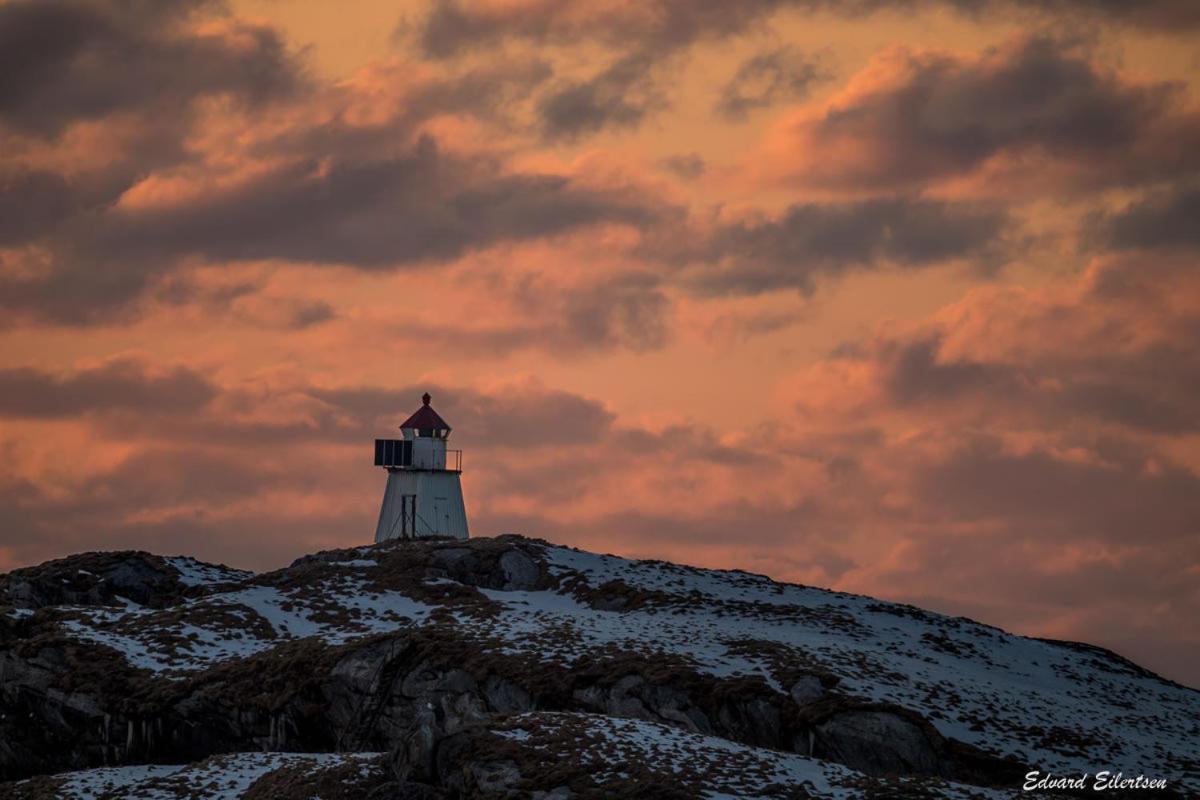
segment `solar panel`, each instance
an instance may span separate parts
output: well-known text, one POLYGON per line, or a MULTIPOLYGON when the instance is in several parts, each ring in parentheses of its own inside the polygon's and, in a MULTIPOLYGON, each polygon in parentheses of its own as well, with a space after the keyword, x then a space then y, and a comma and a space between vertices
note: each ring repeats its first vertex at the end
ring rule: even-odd
POLYGON ((375 465, 385 467, 403 467, 412 465, 412 442, 405 440, 383 439, 375 439, 375 465))

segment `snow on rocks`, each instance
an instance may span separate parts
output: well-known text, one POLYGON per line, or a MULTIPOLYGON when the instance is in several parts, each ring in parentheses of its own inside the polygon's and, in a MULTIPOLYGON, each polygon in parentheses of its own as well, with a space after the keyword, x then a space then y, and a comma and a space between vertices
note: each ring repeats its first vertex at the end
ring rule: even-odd
POLYGON ((748 800, 805 797, 815 800, 847 800, 880 796, 888 788, 893 796, 935 796, 952 800, 987 800, 1011 797, 1011 793, 985 790, 931 778, 878 780, 840 765, 795 754, 752 747, 651 722, 589 714, 536 712, 509 717, 490 731, 517 746, 521 768, 534 771, 552 764, 559 780, 582 796, 636 796, 648 786, 665 786, 689 797, 748 800))
POLYGON ((285 589, 254 584, 189 599, 168 609, 88 607, 66 608, 65 628, 80 639, 107 646, 121 653, 135 667, 174 678, 235 658, 247 657, 270 649, 285 641, 314 637, 333 645, 375 633, 394 631, 424 620, 432 607, 394 591, 377 592, 366 589, 361 580, 339 574, 308 591, 298 588, 285 589))
MULTIPOLYGON (((37 778, 12 784, 8 788, 15 800, 34 797, 61 800, 222 800, 239 800, 247 796, 258 781, 286 770, 302 773, 305 780, 316 781, 325 773, 339 772, 328 776, 345 787, 349 782, 358 781, 366 787, 384 782, 386 776, 380 753, 335 754, 261 753, 243 753, 215 756, 193 764, 169 766, 151 765, 99 768, 37 778)), ((267 790, 259 795, 265 798, 275 796, 267 790)))
POLYGON ((187 556, 165 557, 164 562, 177 572, 178 580, 186 586, 190 587, 242 582, 252 577, 252 572, 219 565, 208 564, 187 556))

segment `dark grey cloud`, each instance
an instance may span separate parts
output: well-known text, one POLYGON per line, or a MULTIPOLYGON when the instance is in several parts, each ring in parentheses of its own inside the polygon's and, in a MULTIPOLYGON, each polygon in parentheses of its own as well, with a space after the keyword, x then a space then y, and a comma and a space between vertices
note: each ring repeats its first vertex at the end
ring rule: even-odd
POLYGON ((265 135, 248 145, 248 154, 262 159, 336 156, 361 160, 393 154, 398 146, 414 141, 425 123, 443 115, 460 115, 487 121, 502 129, 518 129, 515 109, 524 108, 525 101, 554 76, 551 65, 537 56, 513 57, 495 55, 480 66, 462 66, 444 71, 417 69, 409 62, 373 65, 372 79, 381 86, 393 89, 400 100, 374 119, 362 119, 362 98, 352 89, 330 89, 320 98, 334 112, 314 123, 285 126, 270 135, 265 135))
POLYGON ((636 127, 646 116, 667 106, 667 100, 655 77, 663 54, 647 51, 636 51, 618 59, 587 80, 559 82, 537 100, 537 113, 543 138, 572 140, 610 128, 616 129, 636 127))
POLYGON ((121 362, 114 365, 62 375, 26 368, 0 371, 0 416, 54 419, 86 418, 99 438, 171 449, 194 447, 233 454, 274 454, 285 448, 308 449, 331 445, 368 447, 373 438, 394 435, 399 424, 420 406, 422 393, 431 392, 437 409, 452 426, 457 445, 480 449, 533 448, 594 444, 610 437, 616 417, 598 399, 534 385, 491 391, 438 383, 361 385, 332 388, 305 386, 262 389, 247 385, 222 386, 206 375, 185 369, 151 372, 142 364, 121 362), (278 415, 271 410, 278 406, 289 410, 278 415))
POLYGON ((925 507, 938 509, 960 520, 977 522, 992 518, 1021 520, 1030 530, 1064 541, 1070 539, 1106 540, 1117 544, 1136 532, 1164 545, 1194 538, 1200 517, 1200 477, 1183 467, 1157 457, 1161 467, 1151 474, 1144 468, 1150 452, 1125 445, 1105 449, 1103 462, 1066 460, 1040 448, 1018 454, 1006 449, 999 439, 983 436, 973 438, 943 460, 920 467, 914 476, 913 487, 925 507))
POLYGON ((1012 397, 1022 389, 1024 376, 1010 367, 961 359, 955 360, 944 360, 938 357, 943 340, 938 336, 932 335, 903 343, 887 342, 881 346, 879 356, 885 365, 884 386, 890 400, 898 405, 908 406, 932 402, 942 402, 958 400, 971 393, 994 392, 996 396, 1012 397))
POLYGON ((789 560, 787 553, 802 549, 805 554, 802 564, 807 570, 824 567, 827 587, 854 564, 838 552, 836 532, 841 532, 828 520, 827 510, 814 500, 779 506, 760 506, 742 500, 707 509, 705 514, 693 517, 638 509, 621 509, 567 525, 551 516, 535 513, 490 512, 471 523, 486 535, 518 533, 605 552, 620 552, 631 557, 664 558, 686 564, 712 558, 708 548, 718 548, 723 569, 732 567, 726 550, 732 531, 747 532, 747 520, 752 521, 753 535, 740 535, 737 567, 780 576, 781 568, 789 560))
POLYGON ((975 267, 995 267, 1003 256, 1003 238, 1012 225, 1007 213, 988 207, 922 199, 892 198, 843 203, 796 203, 779 216, 717 225, 712 233, 697 246, 677 243, 665 245, 669 257, 709 265, 698 272, 693 286, 703 291, 728 291, 754 293, 790 288, 811 294, 817 277, 888 263, 906 267, 918 267, 954 259, 972 258, 975 267))
POLYGON ((159 414, 190 413, 200 409, 216 396, 218 390, 205 376, 186 368, 179 367, 160 373, 150 372, 145 365, 132 360, 116 360, 104 365, 63 374, 48 373, 31 367, 0 370, 0 417, 51 418, 66 418, 99 412, 118 411, 159 414))
POLYGON ((707 163, 698 153, 692 152, 669 156, 660 160, 659 164, 665 169, 685 180, 693 180, 704 174, 707 170, 707 163))
POLYGON ((560 175, 507 172, 489 160, 443 155, 432 139, 423 138, 407 152, 388 158, 303 160, 261 176, 241 186, 161 209, 113 208, 75 220, 53 243, 54 267, 39 279, 4 281, 0 307, 67 324, 85 324, 124 312, 143 292, 190 257, 217 263, 272 259, 380 270, 454 259, 473 249, 559 234, 600 222, 647 224, 661 212, 648 201, 628 192, 583 188, 560 175))
POLYGON ((87 0, 20 0, 0 5, 0 123, 23 132, 52 137, 73 121, 98 118, 117 111, 180 113, 197 97, 222 93, 252 104, 293 92, 299 84, 298 67, 274 29, 237 22, 235 37, 186 30, 183 26, 195 12, 216 4, 197 0, 156 4, 141 0, 102 2, 87 0))
POLYGON ((433 0, 429 11, 415 29, 419 42, 426 55, 437 58, 453 57, 465 51, 508 39, 523 39, 552 44, 571 44, 590 39, 632 50, 675 51, 703 37, 732 35, 744 31, 772 11, 786 4, 786 0, 751 0, 741 3, 724 3, 719 0, 654 0, 638 8, 605 8, 576 1, 550 5, 512 5, 499 10, 468 6, 456 0, 433 0))
POLYGON ((973 13, 980 11, 1003 12, 1011 8, 1026 9, 1051 15, 1067 15, 1093 22, 1139 28, 1158 33, 1183 33, 1200 27, 1200 8, 1189 0, 1148 0, 1132 3, 1121 0, 948 0, 952 6, 973 13))
POLYGON ((384 437, 420 405, 422 393, 429 392, 433 397, 433 405, 452 427, 456 445, 487 449, 516 447, 537 448, 598 442, 607 435, 616 417, 598 401, 560 390, 532 387, 515 387, 506 391, 484 392, 463 387, 422 384, 387 389, 362 387, 330 390, 312 389, 311 395, 332 405, 339 415, 349 415, 362 421, 365 431, 373 430, 384 437))
POLYGON ((487 289, 505 298, 511 306, 504 322, 483 328, 449 322, 438 323, 399 321, 388 330, 397 340, 452 351, 465 358, 484 358, 533 349, 561 357, 577 357, 612 349, 649 351, 661 348, 669 342, 671 304, 662 278, 647 272, 615 272, 585 283, 565 287, 540 274, 515 276, 489 275, 484 278, 487 289))
POLYGON ((274 29, 219 16, 224 6, 204 0, 163 3, 144 0, 18 0, 0 5, 0 138, 6 151, 0 155, 0 245, 26 247, 8 252, 8 274, 0 280, 0 307, 9 313, 8 325, 24 314, 79 323, 90 316, 107 316, 147 285, 146 267, 132 252, 109 259, 89 247, 102 245, 104 224, 120 216, 112 207, 121 195, 147 174, 196 158, 184 144, 194 125, 198 99, 221 96, 248 110, 296 97, 307 84, 302 65, 274 29), (42 157, 38 139, 54 140, 73 122, 94 121, 101 125, 116 118, 113 130, 99 128, 97 152, 82 150, 86 157, 70 167, 36 165, 42 157))
POLYGON ((943 333, 928 333, 905 339, 878 338, 865 352, 845 354, 847 358, 872 361, 878 366, 887 403, 896 407, 967 410, 975 409, 982 423, 1001 416, 1065 430, 1078 421, 1091 420, 1118 425, 1133 431, 1169 435, 1188 434, 1200 429, 1200 359, 1187 344, 1170 345, 1160 342, 1143 347, 1078 353, 1070 357, 1044 355, 994 362, 945 355, 943 333))
POLYGON ((1052 163, 1083 169, 1085 179, 1069 173, 1070 183, 1082 181, 1088 186, 1150 181, 1200 168, 1200 155, 1186 143, 1200 137, 1200 115, 1185 109, 1182 85, 1168 82, 1134 84, 1095 64, 1086 48, 1078 43, 1035 35, 985 53, 978 61, 942 53, 895 53, 895 82, 837 104, 805 128, 804 153, 812 181, 842 188, 900 188, 971 172, 996 155, 1049 156, 1052 163), (821 163, 823 152, 849 152, 843 162, 821 163))
POLYGON ((504 321, 477 327, 454 320, 434 321, 399 319, 384 324, 389 339, 400 352, 411 346, 439 352, 452 352, 461 360, 494 358, 534 350, 561 358, 576 358, 614 349, 628 349, 636 352, 660 349, 669 342, 671 304, 659 279, 651 275, 635 273, 604 278, 598 282, 572 287, 551 286, 541 275, 528 279, 488 281, 488 289, 513 306, 504 321))
POLYGON ((54 172, 16 168, 7 170, 0 163, 0 245, 14 245, 39 238, 51 232, 61 221, 78 212, 80 199, 64 177, 54 172))
POLYGON ((1182 32, 1200 27, 1200 14, 1191 0, 1146 0, 1137 4, 1116 0, 749 0, 735 4, 713 0, 653 0, 633 5, 615 3, 607 6, 584 0, 572 0, 551 4, 511 4, 502 7, 465 4, 459 0, 433 0, 427 13, 413 28, 420 46, 430 57, 445 58, 514 38, 546 44, 570 44, 593 40, 616 47, 635 49, 677 50, 704 39, 720 39, 745 34, 776 11, 823 12, 858 17, 879 11, 896 10, 912 12, 950 7, 973 16, 1003 15, 1018 11, 1031 11, 1059 19, 1067 17, 1101 23, 1134 26, 1162 32, 1182 32))
POLYGON ((751 111, 804 97, 814 84, 827 78, 828 74, 818 61, 790 46, 786 45, 751 57, 741 63, 734 74, 722 89, 715 107, 717 113, 731 120, 741 120, 751 111))
MULTIPOLYGON (((657 0, 630 13, 632 7, 606 9, 601 6, 585 7, 575 1, 553 6, 513 6, 499 10, 468 7, 455 0, 435 0, 415 31, 417 42, 428 57, 446 58, 509 39, 527 39, 546 46, 596 41, 612 49, 611 61, 605 67, 587 78, 556 81, 536 99, 538 125, 544 138, 572 140, 607 129, 630 129, 670 104, 669 80, 685 50, 698 41, 723 38, 750 31, 776 9, 789 5, 788 0, 755 0, 731 4, 716 0, 657 0)), ((776 93, 784 92, 790 81, 781 77, 776 93)))
POLYGON ((268 280, 239 278, 230 282, 207 285, 187 273, 165 277, 149 294, 152 301, 168 307, 187 307, 201 311, 217 325, 230 321, 264 330, 296 331, 308 329, 339 318, 338 310, 329 302, 273 292, 268 286, 268 280))
POLYGON ((1112 214, 1096 216, 1088 225, 1087 236, 1093 244, 1116 249, 1172 247, 1200 248, 1200 186, 1188 184, 1154 192, 1112 214))
POLYGON ((570 341, 602 346, 617 346, 636 351, 655 350, 666 344, 668 337, 666 318, 670 303, 660 288, 658 279, 648 275, 631 275, 612 279, 596 286, 569 293, 564 304, 562 322, 570 341))
POLYGON ((282 326, 290 329, 305 329, 334 319, 337 315, 333 305, 323 301, 311 301, 294 304, 288 310, 288 316, 282 326))
MULTIPOLYGON (((164 555, 184 554, 208 561, 261 570, 275 568, 322 547, 353 546, 370 540, 377 508, 376 488, 365 479, 358 507, 320 510, 310 507, 304 515, 286 515, 286 509, 236 506, 274 489, 314 491, 301 479, 305 471, 272 472, 269 464, 243 464, 225 454, 163 449, 136 454, 109 473, 94 474, 64 497, 61 492, 49 493, 34 484, 0 475, 0 546, 17 564, 28 565, 75 553, 99 550, 140 549, 164 555), (277 525, 281 515, 287 518, 286 526, 277 525)), ((327 486, 333 477, 328 471, 320 476, 327 486)))

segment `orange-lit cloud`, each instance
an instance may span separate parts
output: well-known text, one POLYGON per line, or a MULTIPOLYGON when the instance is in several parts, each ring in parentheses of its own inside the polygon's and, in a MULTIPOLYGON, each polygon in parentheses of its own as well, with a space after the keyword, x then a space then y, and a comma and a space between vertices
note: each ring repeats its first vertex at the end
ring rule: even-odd
POLYGON ((914 191, 972 177, 974 193, 993 194, 1006 186, 1043 195, 1159 180, 1199 168, 1194 143, 1200 136, 1200 109, 1189 105, 1184 87, 1171 81, 1132 81, 1099 63, 1083 43, 1038 36, 1024 36, 978 55, 898 46, 877 56, 836 95, 821 105, 800 108, 776 124, 754 161, 761 180, 850 192, 914 191))

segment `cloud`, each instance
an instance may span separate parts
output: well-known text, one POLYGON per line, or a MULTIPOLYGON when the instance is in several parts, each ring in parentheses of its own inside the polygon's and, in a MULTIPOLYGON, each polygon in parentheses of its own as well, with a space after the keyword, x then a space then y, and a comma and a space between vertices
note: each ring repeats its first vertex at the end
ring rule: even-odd
POLYGON ((185 554, 213 562, 263 568, 280 566, 293 555, 331 545, 361 543, 373 530, 374 509, 348 510, 308 504, 304 513, 287 513, 288 508, 304 507, 304 498, 285 494, 254 504, 254 497, 277 491, 285 474, 267 472, 269 465, 241 464, 228 457, 190 451, 158 450, 137 454, 109 473, 93 474, 82 485, 60 486, 57 491, 46 491, 28 482, 11 482, 0 476, 0 525, 6 533, 0 549, 0 569, 9 569, 73 553, 99 549, 141 549, 165 555, 185 554), (286 528, 273 527, 268 523, 272 513, 288 520, 286 528))
POLYGON ((422 138, 410 150, 385 159, 304 159, 269 170, 237 185, 164 205, 144 207, 120 205, 78 220, 52 244, 53 266, 34 277, 4 280, 1 307, 63 324, 90 324, 122 313, 158 280, 195 258, 206 264, 272 260, 351 267, 371 271, 450 261, 481 247, 552 236, 599 223, 646 224, 659 213, 653 204, 631 193, 583 186, 564 175, 511 172, 486 159, 443 153, 431 138, 422 138))
POLYGON ((211 374, 183 367, 155 368, 142 361, 122 360, 60 374, 29 367, 0 370, 0 416, 58 422, 86 421, 99 439, 144 448, 183 449, 198 448, 258 459, 284 448, 364 447, 374 438, 396 435, 397 425, 419 406, 425 391, 434 396, 436 409, 451 423, 458 445, 483 450, 518 448, 532 450, 599 443, 611 437, 617 417, 599 400, 524 380, 482 389, 430 381, 401 385, 353 385, 330 387, 251 381, 223 385, 211 374))
POLYGON ((1194 537, 1194 522, 1200 515, 1200 476, 1179 465, 1169 463, 1150 473, 1145 468, 1146 452, 1123 452, 1115 447, 1104 453, 1103 461, 1072 460, 1040 447, 1021 453, 1008 451, 998 439, 970 438, 940 460, 923 466, 915 473, 913 489, 918 503, 964 523, 993 520, 1009 525, 1018 520, 1040 536, 1050 537, 1066 550, 1072 540, 1121 544, 1135 531, 1141 531, 1160 547, 1184 546, 1194 537))
POLYGON ((704 39, 724 39, 744 34, 781 9, 803 13, 822 12, 854 18, 889 10, 911 13, 914 8, 942 5, 975 17, 1010 14, 1017 10, 1033 11, 1053 19, 1072 17, 1093 22, 1133 26, 1161 32, 1187 31, 1200 26, 1200 14, 1189 0, 1148 0, 1142 3, 1126 3, 1119 0, 955 0, 921 3, 910 0, 754 0, 738 3, 723 3, 718 0, 651 0, 636 4, 587 0, 461 3, 457 0, 435 0, 415 28, 418 43, 429 57, 446 58, 515 38, 545 44, 572 44, 584 41, 596 41, 619 47, 676 50, 704 39))
POLYGON ((629 128, 637 126, 648 114, 666 107, 666 98, 654 79, 654 71, 662 55, 648 52, 635 52, 618 59, 590 78, 580 81, 561 81, 538 99, 537 108, 542 135, 549 140, 571 140, 609 128, 629 128))
POLYGON ((674 0, 659 0, 638 6, 615 3, 589 3, 576 0, 554 3, 543 0, 525 3, 464 5, 454 0, 436 0, 417 29, 418 39, 427 56, 444 58, 505 39, 523 39, 546 43, 572 43, 589 40, 627 46, 632 50, 674 51, 704 37, 732 35, 743 31, 783 4, 777 0, 758 0, 737 4, 715 2, 691 3, 674 0))
POLYGON ((468 160, 441 152, 433 138, 423 138, 410 150, 391 159, 308 161, 292 164, 230 190, 167 208, 115 212, 104 227, 84 239, 87 247, 110 257, 155 260, 195 254, 214 261, 278 259, 382 269, 413 262, 454 259, 469 250, 500 241, 513 241, 551 235, 595 222, 639 222, 653 213, 630 198, 582 189, 560 174, 505 173, 484 160, 468 160))
POLYGON ((809 393, 822 410, 840 405, 874 413, 930 414, 944 424, 979 430, 1002 427, 1047 437, 1108 436, 1134 437, 1185 434, 1200 430, 1200 405, 1194 401, 1200 386, 1200 361, 1190 343, 1200 306, 1191 297, 1196 282, 1186 256, 1099 258, 1077 284, 1038 291, 997 287, 979 290, 922 324, 903 331, 893 330, 841 347, 817 372, 838 390, 809 393))
POLYGON ((53 137, 73 122, 124 111, 184 113, 195 99, 209 95, 227 95, 251 104, 294 92, 299 85, 298 67, 273 29, 235 21, 204 30, 191 25, 194 14, 214 4, 195 0, 166 4, 147 2, 89 2, 85 0, 20 0, 0 6, 0 123, 27 133, 53 137))
MULTIPOLYGON (((732 3, 662 0, 640 5, 532 2, 503 5, 464 5, 454 0, 435 0, 415 31, 417 44, 429 58, 448 59, 511 39, 531 40, 541 47, 569 46, 586 42, 598 42, 609 51, 607 65, 586 78, 560 78, 538 97, 536 107, 539 129, 547 140, 574 140, 608 129, 630 129, 670 104, 667 67, 676 63, 695 42, 721 39, 748 32, 788 2, 777 0, 732 3)), ((762 56, 758 64, 749 64, 736 80, 743 86, 774 68, 779 74, 770 94, 782 96, 798 86, 802 76, 782 74, 799 63, 780 51, 762 56)), ((731 83, 727 103, 740 109, 766 101, 760 98, 739 95, 731 83)))
POLYGON ((311 389, 312 396, 332 405, 337 411, 368 423, 391 418, 391 430, 419 405, 422 393, 430 393, 440 414, 451 424, 455 441, 483 449, 536 448, 595 443, 607 436, 616 417, 597 400, 532 384, 518 384, 486 391, 466 387, 423 384, 390 389, 355 387, 336 389, 311 389))
POLYGON ((778 216, 753 215, 746 219, 716 222, 704 239, 662 245, 666 258, 707 265, 690 274, 691 286, 703 292, 757 293, 791 288, 811 295, 818 277, 841 274, 853 269, 877 268, 888 264, 912 268, 959 259, 971 259, 977 268, 993 267, 1002 261, 1006 245, 1002 242, 1012 224, 1005 211, 973 204, 909 198, 892 198, 851 202, 793 204, 778 216))
POLYGON ((826 79, 828 75, 819 63, 789 45, 752 56, 743 61, 722 90, 715 107, 718 114, 732 121, 744 119, 749 112, 785 101, 797 100, 807 95, 813 84, 826 79))
POLYGON ((114 411, 121 411, 155 415, 196 412, 216 396, 218 390, 205 376, 183 366, 161 371, 152 370, 144 363, 127 359, 117 359, 95 367, 85 368, 63 374, 54 374, 31 367, 0 369, 0 417, 54 419, 114 411))
POLYGON ((411 347, 426 352, 449 352, 463 360, 489 360, 521 353, 536 352, 565 360, 598 355, 617 350, 640 352, 658 350, 671 343, 673 306, 659 278, 641 272, 617 273, 558 286, 539 273, 510 280, 488 280, 477 286, 461 287, 465 297, 477 299, 476 294, 486 292, 487 315, 381 318, 377 326, 381 344, 403 352, 411 347))
POLYGON ((1002 11, 1009 7, 1028 9, 1053 15, 1058 14, 1074 15, 1089 21, 1140 28, 1159 33, 1181 33, 1200 27, 1200 9, 1188 0, 1149 0, 1139 3, 1127 3, 1120 0, 991 0, 987 3, 976 0, 951 0, 951 5, 973 12, 980 8, 1002 11))
POLYGON ((19 244, 45 236, 61 221, 73 215, 78 210, 79 198, 62 175, 50 171, 15 168, 0 172, 0 246, 19 244))
POLYGON ((692 152, 669 156, 660 160, 660 166, 684 180, 693 180, 704 174, 708 168, 704 159, 698 153, 692 152))
POLYGON ((1114 213, 1096 215, 1089 223, 1085 235, 1092 243, 1111 248, 1120 249, 1175 247, 1200 248, 1200 188, 1190 184, 1179 184, 1169 189, 1155 191, 1114 213))
POLYGON ((1200 112, 1186 107, 1182 85, 1168 82, 1133 83, 1095 64, 1084 47, 1067 41, 1032 35, 974 56, 943 51, 894 48, 875 58, 845 89, 820 107, 799 109, 774 127, 759 159, 785 182, 846 191, 890 191, 930 186, 956 178, 977 177, 982 191, 996 191, 984 183, 1036 185, 1045 192, 1151 181, 1200 168, 1200 157, 1185 143, 1200 137, 1200 112))

